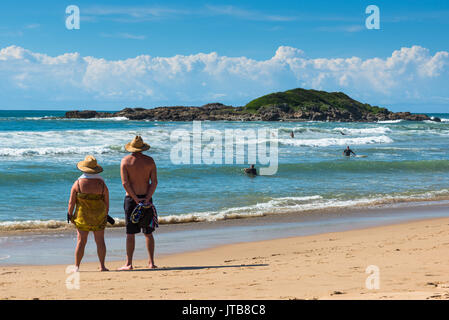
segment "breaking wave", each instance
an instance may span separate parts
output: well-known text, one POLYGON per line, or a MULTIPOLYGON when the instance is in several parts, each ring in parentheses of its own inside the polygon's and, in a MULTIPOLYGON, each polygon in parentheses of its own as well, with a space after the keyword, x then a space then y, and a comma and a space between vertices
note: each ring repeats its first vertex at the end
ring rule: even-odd
POLYGON ((335 146, 355 145, 376 144, 385 144, 392 143, 393 139, 385 135, 380 136, 363 137, 343 138, 332 138, 310 139, 279 139, 280 144, 295 146, 320 147, 335 146))
MULTIPOLYGON (((257 217, 274 214, 279 214, 295 212, 297 213, 360 207, 375 207, 401 203, 449 200, 449 188, 437 191, 431 191, 419 193, 400 194, 394 195, 374 195, 367 197, 356 199, 326 199, 319 195, 299 197, 286 197, 276 198, 248 206, 229 208, 217 211, 197 212, 175 215, 159 215, 159 224, 172 224, 198 222, 210 222, 234 219, 257 217)), ((50 220, 45 221, 39 220, 30 220, 26 221, 12 221, 0 222, 0 231, 7 231, 48 230, 57 230, 74 229, 73 225, 69 225, 66 221, 50 220)), ((126 222, 122 219, 116 218, 116 222, 114 226, 107 225, 111 228, 124 227, 126 222)))

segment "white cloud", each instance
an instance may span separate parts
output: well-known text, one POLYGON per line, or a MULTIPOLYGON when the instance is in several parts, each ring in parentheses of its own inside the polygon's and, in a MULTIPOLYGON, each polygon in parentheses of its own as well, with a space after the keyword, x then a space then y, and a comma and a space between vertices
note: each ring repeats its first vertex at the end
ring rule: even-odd
POLYGON ((189 16, 194 17, 227 16, 238 19, 253 21, 260 21, 283 22, 297 20, 298 16, 289 16, 269 13, 265 13, 255 10, 240 8, 236 6, 226 5, 208 5, 197 7, 190 6, 187 8, 161 6, 111 6, 93 6, 82 9, 83 16, 87 16, 86 21, 96 22, 100 19, 106 19, 114 21, 133 23, 165 19, 170 19, 189 16))
POLYGON ((29 24, 24 27, 26 29, 35 29, 40 28, 41 25, 36 23, 32 23, 34 24, 29 24))
POLYGON ((233 17, 247 20, 262 21, 273 21, 277 22, 290 21, 297 20, 297 18, 292 16, 287 16, 270 14, 266 14, 261 12, 250 10, 242 9, 234 6, 228 5, 223 6, 213 5, 206 6, 207 14, 212 15, 224 15, 233 17))
POLYGON ((147 36, 141 35, 132 34, 124 32, 120 32, 118 33, 113 34, 105 33, 101 33, 100 36, 107 38, 117 38, 122 39, 141 40, 145 40, 147 36))
POLYGON ((72 104, 82 101, 94 104, 157 106, 175 104, 198 105, 216 100, 236 105, 244 104, 253 98, 270 92, 299 87, 345 92, 356 99, 372 104, 423 103, 432 103, 434 98, 447 96, 449 53, 444 51, 431 54, 427 48, 415 46, 394 51, 390 57, 363 59, 358 57, 342 58, 308 58, 302 50, 285 46, 279 47, 271 59, 256 60, 245 57, 233 57, 221 56, 214 52, 168 57, 155 57, 144 55, 122 60, 109 60, 93 57, 83 57, 76 53, 68 53, 53 57, 15 46, 0 49, 0 91, 5 100, 20 101, 26 97, 31 101, 59 101, 72 104))

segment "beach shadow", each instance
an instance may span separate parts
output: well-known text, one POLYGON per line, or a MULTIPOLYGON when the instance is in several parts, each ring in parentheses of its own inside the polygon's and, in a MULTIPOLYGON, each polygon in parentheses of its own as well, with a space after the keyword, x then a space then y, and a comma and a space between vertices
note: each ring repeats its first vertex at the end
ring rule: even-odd
POLYGON ((163 267, 155 269, 146 268, 142 269, 126 270, 111 270, 109 271, 118 272, 123 272, 144 271, 190 271, 194 270, 211 269, 233 268, 252 267, 260 267, 269 266, 269 264, 243 264, 241 265, 232 265, 210 266, 193 266, 171 267, 163 267))

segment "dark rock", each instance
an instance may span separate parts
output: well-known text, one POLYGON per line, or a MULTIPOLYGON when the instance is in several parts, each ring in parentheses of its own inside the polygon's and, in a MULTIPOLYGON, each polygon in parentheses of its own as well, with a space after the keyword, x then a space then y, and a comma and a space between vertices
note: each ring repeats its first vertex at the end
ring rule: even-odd
POLYGON ((99 118, 112 117, 115 115, 111 113, 102 112, 98 112, 89 110, 85 110, 83 111, 69 111, 65 113, 65 118, 80 119, 99 118))
POLYGON ((387 109, 360 103, 341 93, 330 93, 311 90, 295 89, 289 91, 288 95, 277 93, 271 95, 275 102, 271 103, 263 103, 269 100, 265 97, 255 100, 259 101, 257 108, 241 107, 235 107, 216 102, 207 104, 200 107, 182 106, 164 106, 150 109, 138 108, 126 108, 115 113, 99 112, 88 110, 66 112, 65 118, 81 119, 113 117, 125 117, 131 120, 188 121, 198 120, 223 121, 305 121, 313 120, 318 121, 361 122, 372 122, 401 119, 411 121, 417 121, 432 120, 436 122, 442 122, 439 118, 431 118, 424 114, 412 114, 408 112, 392 112, 387 109), (301 99, 294 101, 288 99, 293 96, 301 99))

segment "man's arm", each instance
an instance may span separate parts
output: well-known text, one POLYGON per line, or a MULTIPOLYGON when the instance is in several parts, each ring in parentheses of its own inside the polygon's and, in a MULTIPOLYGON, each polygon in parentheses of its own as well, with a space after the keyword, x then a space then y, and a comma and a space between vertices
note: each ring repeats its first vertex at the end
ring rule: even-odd
POLYGON ((157 176, 157 169, 154 160, 152 162, 152 167, 153 167, 150 174, 150 178, 151 182, 148 189, 145 200, 145 203, 149 203, 149 201, 152 197, 156 189, 158 183, 157 176))
POLYGON ((352 151, 351 149, 352 154, 357 155, 352 151))
POLYGON ((121 176, 122 184, 128 195, 137 203, 139 203, 139 200, 136 195, 134 191, 129 182, 128 172, 127 171, 126 166, 123 160, 122 159, 121 164, 120 170, 121 176))

